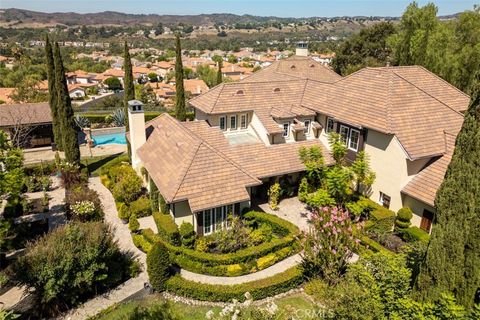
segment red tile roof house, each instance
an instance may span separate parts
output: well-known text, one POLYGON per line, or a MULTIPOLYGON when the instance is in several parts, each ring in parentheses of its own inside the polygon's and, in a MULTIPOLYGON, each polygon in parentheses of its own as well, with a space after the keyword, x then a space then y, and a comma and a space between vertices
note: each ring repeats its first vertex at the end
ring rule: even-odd
POLYGON ((265 194, 267 187, 278 177, 286 175, 295 180, 304 169, 298 155, 300 146, 319 146, 323 151, 327 164, 333 163, 328 150, 327 133, 333 131, 341 133, 348 148, 348 159, 353 161, 359 151, 364 150, 369 155, 372 168, 378 175, 371 191, 371 199, 395 211, 407 205, 414 211, 413 225, 429 230, 434 210, 434 198, 452 155, 455 139, 464 119, 462 112, 468 108, 469 97, 422 67, 400 67, 366 68, 343 78, 321 64, 307 57, 295 56, 288 59, 275 61, 271 66, 248 77, 241 82, 221 84, 189 101, 195 112, 195 121, 179 122, 166 113, 145 124, 141 106, 130 107, 129 114, 133 167, 140 173, 143 166, 171 208, 171 214, 179 225, 183 220, 192 223, 199 234, 209 234, 225 219, 226 211, 236 213, 249 206, 251 199, 265 194))

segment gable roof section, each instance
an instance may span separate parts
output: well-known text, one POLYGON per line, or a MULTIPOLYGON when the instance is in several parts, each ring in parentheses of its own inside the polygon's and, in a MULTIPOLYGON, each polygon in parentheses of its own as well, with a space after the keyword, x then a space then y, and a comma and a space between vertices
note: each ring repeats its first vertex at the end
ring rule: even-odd
POLYGON ((163 114, 147 123, 148 138, 146 142, 137 152, 149 173, 167 202, 175 202, 188 199, 191 209, 195 212, 220 205, 233 203, 250 199, 245 188, 262 183, 254 177, 250 175, 235 163, 198 136, 194 134, 182 124, 167 114, 163 114))
POLYGON ((455 145, 455 135, 450 134, 446 134, 447 151, 444 156, 439 157, 432 161, 409 182, 402 190, 403 193, 423 202, 428 204, 433 207, 436 194, 443 180, 454 151, 455 145))
POLYGON ((328 67, 308 57, 297 56, 293 56, 286 59, 276 61, 264 69, 256 72, 242 81, 248 82, 257 82, 281 80, 309 79, 328 83, 332 83, 341 79, 341 76, 328 67))
MULTIPOLYGON (((463 122, 463 115, 450 106, 427 93, 397 73, 398 69, 402 75, 407 68, 387 67, 389 68, 365 68, 326 88, 326 93, 320 95, 315 88, 319 85, 313 83, 308 86, 303 101, 303 105, 333 117, 341 121, 373 129, 383 133, 396 135, 411 160, 439 155, 446 152, 444 131, 457 133, 463 122)), ((416 73, 419 79, 420 74, 429 74, 425 69, 418 67, 409 67, 411 74, 416 73)), ((462 100, 463 94, 457 94, 462 100)), ((425 78, 431 78, 430 74, 425 76, 425 78)))

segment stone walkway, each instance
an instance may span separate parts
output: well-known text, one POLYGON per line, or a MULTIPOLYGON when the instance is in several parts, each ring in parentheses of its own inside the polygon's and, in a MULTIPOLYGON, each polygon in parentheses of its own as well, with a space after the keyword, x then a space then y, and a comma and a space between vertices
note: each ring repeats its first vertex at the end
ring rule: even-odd
POLYGON ((304 203, 300 202, 296 196, 291 198, 284 199, 279 202, 279 209, 275 211, 271 209, 268 203, 262 203, 257 205, 260 210, 270 214, 276 215, 294 224, 299 227, 303 231, 308 231, 309 228, 308 217, 309 212, 306 207, 304 203))
POLYGON ((114 235, 117 242, 122 250, 131 252, 138 260, 142 264, 143 268, 142 272, 136 277, 129 280, 105 294, 88 301, 76 309, 64 316, 64 319, 75 320, 82 320, 95 315, 102 310, 116 303, 120 302, 137 293, 144 290, 144 283, 148 281, 148 276, 145 269, 146 255, 134 246, 127 224, 123 224, 118 217, 114 199, 110 192, 100 181, 99 177, 94 177, 89 180, 89 187, 98 192, 100 198, 103 205, 103 209, 105 213, 105 222, 115 229, 114 235))
POLYGON ((154 233, 158 233, 158 229, 156 224, 153 218, 153 216, 148 216, 146 217, 138 218, 139 223, 140 225, 140 229, 148 229, 150 228, 154 233))
POLYGON ((198 274, 187 271, 183 269, 180 271, 180 275, 185 279, 197 282, 209 284, 220 285, 232 285, 244 283, 259 280, 270 277, 283 272, 297 265, 301 262, 300 254, 296 254, 281 261, 263 270, 253 273, 241 276, 231 277, 225 277, 213 276, 198 274))

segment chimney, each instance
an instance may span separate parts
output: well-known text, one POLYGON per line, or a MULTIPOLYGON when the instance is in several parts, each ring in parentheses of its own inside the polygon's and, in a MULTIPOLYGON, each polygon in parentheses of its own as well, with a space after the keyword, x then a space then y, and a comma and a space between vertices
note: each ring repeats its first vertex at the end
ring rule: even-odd
POLYGON ((296 55, 299 56, 305 56, 305 57, 309 55, 308 47, 308 43, 302 41, 297 43, 296 51, 296 55))
POLYGON ((137 151, 146 141, 145 119, 144 115, 143 104, 141 101, 135 100, 129 100, 128 103, 128 116, 130 135, 131 156, 132 162, 132 166, 138 173, 141 166, 140 160, 137 155, 137 151))
POLYGON ((201 89, 200 85, 197 85, 197 94, 200 94, 201 93, 201 89))

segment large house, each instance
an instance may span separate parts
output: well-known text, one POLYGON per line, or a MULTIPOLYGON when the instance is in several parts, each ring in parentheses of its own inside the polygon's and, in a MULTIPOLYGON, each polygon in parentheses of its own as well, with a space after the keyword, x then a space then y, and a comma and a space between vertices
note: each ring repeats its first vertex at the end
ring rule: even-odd
POLYGON ((456 136, 461 127, 470 97, 420 66, 365 68, 346 77, 341 77, 325 66, 305 56, 296 56, 277 62, 237 83, 223 83, 189 101, 195 112, 195 121, 180 122, 165 114, 145 123, 141 104, 132 101, 129 112, 132 165, 139 173, 144 169, 170 207, 171 213, 177 223, 187 221, 193 224, 199 234, 208 234, 223 227, 227 212, 239 212, 250 205, 252 200, 265 194, 270 184, 280 178, 296 180, 304 169, 298 155, 299 147, 318 145, 322 150, 327 164, 332 163, 327 138, 328 132, 339 132, 348 148, 348 160, 353 161, 362 149, 369 155, 371 166, 377 177, 371 189, 371 199, 395 211, 404 206, 410 207, 414 213, 413 224, 429 231, 434 213, 434 199, 452 155, 456 136))

